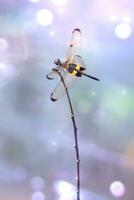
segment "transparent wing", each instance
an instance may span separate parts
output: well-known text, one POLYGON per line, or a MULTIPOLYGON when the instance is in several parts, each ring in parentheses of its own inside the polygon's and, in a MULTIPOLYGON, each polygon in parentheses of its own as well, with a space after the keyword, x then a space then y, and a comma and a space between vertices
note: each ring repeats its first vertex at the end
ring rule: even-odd
POLYGON ((73 56, 74 55, 80 53, 77 51, 79 51, 81 39, 81 33, 80 29, 76 28, 75 28, 72 33, 72 36, 70 42, 68 51, 67 56, 67 61, 71 61, 73 56))
MULTIPOLYGON (((65 75, 63 76, 65 84, 66 84, 67 89, 70 89, 82 78, 77 76, 73 76, 68 72, 66 71, 65 75)), ((62 81, 60 81, 56 88, 54 90, 51 95, 51 100, 54 101, 58 100, 61 97, 65 95, 65 89, 63 85, 62 81)), ((85 64, 84 62, 80 56, 76 55, 74 56, 73 57, 73 63, 76 64, 80 64, 83 69, 84 67, 83 72, 86 68, 85 64)))
POLYGON ((56 78, 59 78, 59 75, 55 72, 53 71, 48 74, 46 76, 47 79, 52 80, 56 78))
POLYGON ((79 65, 85 69, 82 71, 86 70, 86 65, 84 61, 80 55, 74 55, 73 58, 73 63, 77 64, 81 64, 79 65))
MULTIPOLYGON (((54 90, 51 95, 51 99, 52 101, 56 101, 61 97, 65 95, 65 89, 63 85, 62 81, 60 81, 56 88, 54 90)), ((66 85, 67 89, 73 88, 72 87, 80 78, 81 77, 72 76, 68 73, 64 78, 63 76, 64 80, 64 81, 66 85)))
POLYGON ((82 75, 95 80, 98 81, 99 81, 101 80, 96 77, 91 75, 90 75, 86 73, 85 74, 86 66, 84 60, 80 57, 82 56, 76 55, 74 57, 74 62, 80 64, 80 65, 83 69, 81 71, 81 75, 82 75))
POLYGON ((59 76, 54 69, 56 69, 60 72, 62 76, 65 76, 67 72, 65 69, 59 66, 54 68, 53 68, 51 72, 48 74, 46 76, 47 79, 51 80, 59 78, 59 76))

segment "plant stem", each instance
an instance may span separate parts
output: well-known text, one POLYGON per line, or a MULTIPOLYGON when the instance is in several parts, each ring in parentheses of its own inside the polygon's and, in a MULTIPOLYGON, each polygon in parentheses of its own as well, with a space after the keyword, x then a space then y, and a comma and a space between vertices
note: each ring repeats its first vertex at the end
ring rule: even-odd
POLYGON ((69 93, 67 88, 63 77, 59 71, 55 69, 52 69, 60 76, 63 86, 64 86, 68 101, 70 109, 72 122, 73 124, 74 132, 74 136, 75 144, 74 146, 76 154, 76 163, 77 173, 76 177, 77 191, 76 190, 77 194, 77 200, 80 200, 80 161, 79 150, 78 137, 76 124, 74 114, 73 108, 69 94, 69 93))

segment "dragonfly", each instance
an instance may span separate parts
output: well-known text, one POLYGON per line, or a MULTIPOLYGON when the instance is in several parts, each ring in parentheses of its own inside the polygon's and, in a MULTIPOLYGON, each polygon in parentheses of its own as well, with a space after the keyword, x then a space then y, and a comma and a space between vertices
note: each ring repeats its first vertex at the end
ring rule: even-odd
MULTIPOLYGON (((50 73, 46 75, 46 78, 50 80, 52 80, 59 77, 58 73, 55 71, 58 71, 62 76, 64 80, 66 87, 68 90, 72 88, 83 76, 90 78, 97 81, 100 81, 100 79, 86 73, 86 65, 83 59, 78 53, 80 48, 81 38, 81 31, 79 28, 75 28, 72 32, 66 59, 65 61, 61 61, 60 59, 55 59, 54 62, 55 66, 50 73)), ((54 90, 51 94, 51 99, 52 101, 56 101, 60 99, 65 93, 65 89, 63 84, 61 80, 60 81, 54 90)))

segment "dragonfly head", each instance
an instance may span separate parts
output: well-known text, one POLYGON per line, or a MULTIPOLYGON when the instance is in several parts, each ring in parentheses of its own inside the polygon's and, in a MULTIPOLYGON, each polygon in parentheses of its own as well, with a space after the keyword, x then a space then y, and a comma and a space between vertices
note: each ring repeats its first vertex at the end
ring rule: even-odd
POLYGON ((61 63, 60 59, 55 59, 54 62, 55 65, 60 66, 61 64, 61 63))

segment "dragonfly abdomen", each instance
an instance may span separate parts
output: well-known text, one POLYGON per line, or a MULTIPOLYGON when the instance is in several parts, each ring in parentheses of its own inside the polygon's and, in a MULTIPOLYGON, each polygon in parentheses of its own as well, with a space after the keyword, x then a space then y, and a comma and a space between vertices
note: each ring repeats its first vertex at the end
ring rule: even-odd
POLYGON ((81 77, 82 74, 80 72, 85 70, 86 69, 80 66, 82 65, 78 64, 70 63, 68 65, 68 72, 69 72, 71 76, 76 76, 81 77))

